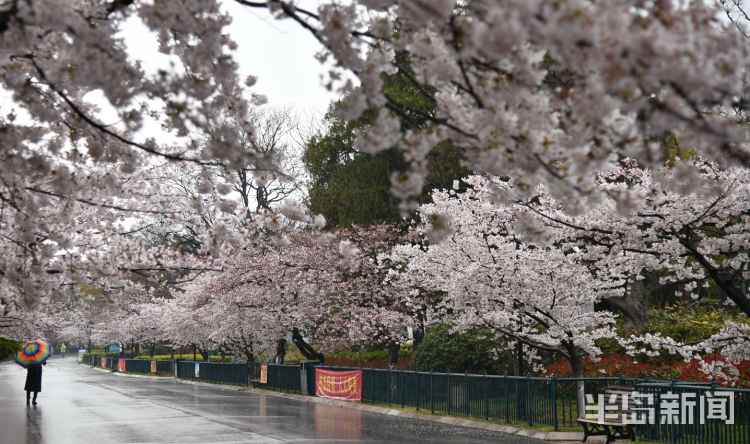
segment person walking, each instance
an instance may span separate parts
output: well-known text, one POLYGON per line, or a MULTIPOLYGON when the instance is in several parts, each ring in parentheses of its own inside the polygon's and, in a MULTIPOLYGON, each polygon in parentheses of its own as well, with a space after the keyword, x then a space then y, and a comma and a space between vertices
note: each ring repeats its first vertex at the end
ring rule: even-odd
POLYGON ((67 350, 66 344, 65 346, 64 342, 61 347, 61 357, 64 358, 67 350))
MULTIPOLYGON (((35 366, 27 369, 27 376, 24 388, 26 392, 26 404, 29 405, 31 396, 30 396, 33 391, 33 400, 30 402, 35 405, 37 404, 37 396, 40 391, 41 393, 42 370, 42 366, 35 366)), ((47 365, 45 361, 43 365, 47 365)))

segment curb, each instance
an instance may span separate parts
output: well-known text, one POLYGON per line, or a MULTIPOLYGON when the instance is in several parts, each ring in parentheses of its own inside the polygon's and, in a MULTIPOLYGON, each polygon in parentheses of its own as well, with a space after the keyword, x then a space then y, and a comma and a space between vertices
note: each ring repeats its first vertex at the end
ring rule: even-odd
MULTIPOLYGON (((515 435, 524 436, 540 440, 553 442, 568 441, 581 441, 584 433, 578 432, 549 432, 481 422, 474 420, 404 411, 396 409, 319 397, 277 392, 248 387, 208 383, 177 378, 124 374, 94 367, 88 367, 96 370, 125 377, 147 378, 165 381, 172 380, 180 383, 204 387, 263 395, 290 399, 302 402, 323 404, 373 413, 421 420, 515 435)), ((606 441, 606 436, 591 436, 588 440, 593 442, 606 441)))

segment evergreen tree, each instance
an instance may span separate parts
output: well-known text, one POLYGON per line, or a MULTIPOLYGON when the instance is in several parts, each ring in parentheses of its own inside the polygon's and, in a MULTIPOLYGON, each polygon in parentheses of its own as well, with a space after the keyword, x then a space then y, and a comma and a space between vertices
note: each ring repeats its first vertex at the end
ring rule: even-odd
MULTIPOLYGON (((397 199, 390 194, 390 178, 393 173, 407 170, 408 166, 401 152, 396 146, 372 156, 358 151, 354 148, 355 130, 369 126, 377 114, 377 109, 369 110, 356 120, 346 121, 335 118, 334 111, 345 104, 341 101, 333 102, 325 118, 327 130, 311 139, 304 150, 303 161, 310 176, 310 184, 307 204, 311 211, 325 216, 330 226, 349 227, 353 224, 370 225, 385 222, 397 222, 401 220, 397 199)), ((453 181, 471 173, 460 165, 461 155, 450 141, 443 141, 430 155, 430 172, 420 201, 424 203, 429 201, 432 189, 452 187, 453 181)), ((413 77, 407 53, 399 53, 396 60, 400 67, 395 75, 382 74, 384 89, 390 96, 422 113, 434 115, 436 105, 418 91, 409 77, 413 77)), ((427 124, 426 120, 417 113, 400 118, 401 131, 424 128, 427 124)))

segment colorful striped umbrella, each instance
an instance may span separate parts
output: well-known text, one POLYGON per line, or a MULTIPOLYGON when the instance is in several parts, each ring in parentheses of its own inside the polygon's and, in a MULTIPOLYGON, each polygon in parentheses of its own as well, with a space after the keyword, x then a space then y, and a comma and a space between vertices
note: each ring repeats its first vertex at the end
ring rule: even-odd
POLYGON ((16 354, 15 362, 24 368, 28 368, 42 365, 49 357, 51 353, 51 348, 50 344, 43 340, 39 339, 34 341, 27 342, 20 351, 16 354))

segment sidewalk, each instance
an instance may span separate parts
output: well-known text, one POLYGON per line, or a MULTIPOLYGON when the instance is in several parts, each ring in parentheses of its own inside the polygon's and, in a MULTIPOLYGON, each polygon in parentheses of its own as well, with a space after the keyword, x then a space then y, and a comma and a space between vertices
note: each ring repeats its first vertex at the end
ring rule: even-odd
MULTIPOLYGON (((415 419, 471 428, 524 436, 559 444, 566 442, 580 442, 583 437, 583 432, 551 432, 520 428, 489 423, 468 419, 412 412, 360 403, 317 397, 271 391, 248 387, 208 383, 175 378, 175 380, 182 383, 248 393, 292 399, 302 402, 323 404, 374 413, 415 419)), ((117 376, 143 378, 155 378, 154 376, 136 375, 125 374, 114 372, 117 376)), ((587 440, 594 443, 606 441, 606 436, 592 436, 587 440)), ((96 370, 109 373, 113 373, 108 370, 91 367, 96 370)), ((166 379, 170 377, 156 377, 160 379, 166 379)))

